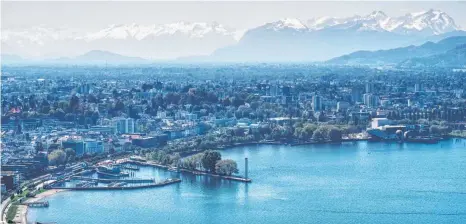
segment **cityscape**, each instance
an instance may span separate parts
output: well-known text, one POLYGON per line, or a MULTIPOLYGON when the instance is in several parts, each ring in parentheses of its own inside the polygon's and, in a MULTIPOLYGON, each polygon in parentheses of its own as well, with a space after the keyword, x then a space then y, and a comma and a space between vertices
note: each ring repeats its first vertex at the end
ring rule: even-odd
MULTIPOLYGON (((42 25, 31 28, 17 28, 13 20, 26 12, 24 3, 2 3, 2 45, 1 68, 1 223, 360 223, 464 223, 466 219, 465 163, 466 153, 466 46, 466 17, 455 21, 449 14, 424 2, 372 3, 368 5, 394 11, 401 5, 427 10, 393 15, 372 9, 363 15, 339 9, 355 16, 325 17, 309 16, 309 20, 287 18, 271 22, 265 17, 263 24, 242 30, 216 22, 175 22, 162 25, 113 25, 95 32, 82 32, 42 25)), ((335 3, 310 2, 302 3, 268 3, 230 3, 212 2, 205 5, 213 10, 225 3, 239 7, 257 4, 271 11, 289 10, 299 15, 298 4, 305 4, 326 9, 335 3)), ((96 3, 37 2, 38 7, 85 7, 96 3)), ((455 15, 465 9, 466 3, 434 3, 455 15)), ((143 9, 144 3, 102 2, 106 6, 120 9, 131 3, 143 9)), ((184 6, 192 3, 149 3, 152 7, 184 6)), ((71 14, 65 21, 78 27, 78 17, 71 14)), ((34 14, 23 21, 33 24, 34 14)))

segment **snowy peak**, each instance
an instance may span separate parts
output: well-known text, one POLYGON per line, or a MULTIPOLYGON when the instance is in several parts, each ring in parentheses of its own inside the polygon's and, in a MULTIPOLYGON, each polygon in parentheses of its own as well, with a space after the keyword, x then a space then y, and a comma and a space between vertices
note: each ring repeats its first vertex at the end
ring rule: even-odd
POLYGON ((372 19, 379 20, 386 19, 388 17, 384 12, 380 11, 374 11, 371 13, 367 16, 366 15, 366 19, 372 19))
POLYGON ((345 18, 331 18, 327 17, 315 18, 308 20, 307 26, 308 26, 310 30, 335 29, 348 29, 353 28, 362 31, 368 30, 393 32, 402 34, 421 33, 437 35, 457 30, 459 30, 459 28, 451 17, 445 13, 441 11, 431 9, 431 10, 422 12, 412 13, 399 17, 390 17, 381 11, 376 11, 364 16, 356 16, 345 18))
POLYGON ((94 33, 87 34, 83 39, 90 41, 98 39, 131 39, 142 40, 149 37, 155 37, 159 36, 181 34, 186 35, 192 38, 201 38, 209 34, 215 34, 225 36, 235 36, 236 32, 232 29, 215 22, 211 23, 192 22, 177 22, 173 23, 158 25, 141 25, 135 24, 127 25, 123 24, 119 25, 111 25, 108 27, 94 33))
POLYGON ((431 9, 425 12, 412 13, 405 16, 403 22, 402 27, 408 31, 429 31, 437 35, 440 34, 453 31, 459 29, 459 28, 451 17, 445 13, 441 11, 431 9))
POLYGON ((294 18, 285 18, 274 22, 265 24, 264 27, 267 29, 271 29, 276 30, 276 31, 285 29, 302 30, 307 30, 308 28, 306 25, 299 20, 294 18))

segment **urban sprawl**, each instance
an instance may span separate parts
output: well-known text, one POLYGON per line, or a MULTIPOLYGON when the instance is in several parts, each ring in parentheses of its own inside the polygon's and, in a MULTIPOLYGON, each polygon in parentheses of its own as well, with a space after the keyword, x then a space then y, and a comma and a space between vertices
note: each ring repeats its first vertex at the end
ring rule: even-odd
POLYGON ((46 175, 64 175, 80 164, 92 165, 99 161, 134 156, 165 166, 188 169, 198 169, 222 175, 231 175, 238 172, 236 163, 228 160, 222 161, 215 150, 237 145, 254 144, 311 144, 360 140, 415 141, 430 143, 451 136, 465 137, 466 103, 466 73, 460 70, 438 69, 407 70, 355 67, 334 67, 300 64, 257 64, 207 65, 160 65, 140 67, 92 66, 58 66, 2 67, 1 92, 1 186, 2 200, 16 197, 32 179, 46 175), (216 159, 211 165, 198 166, 208 154, 216 159))

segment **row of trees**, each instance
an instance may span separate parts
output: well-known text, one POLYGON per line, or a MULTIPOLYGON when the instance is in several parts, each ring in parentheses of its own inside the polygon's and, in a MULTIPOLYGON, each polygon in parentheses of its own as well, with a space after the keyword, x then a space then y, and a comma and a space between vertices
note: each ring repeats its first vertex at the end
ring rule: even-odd
POLYGON ((63 165, 69 162, 73 162, 75 160, 76 156, 76 154, 74 150, 70 148, 65 148, 67 149, 57 149, 53 151, 48 155, 48 159, 49 165, 56 166, 63 165))

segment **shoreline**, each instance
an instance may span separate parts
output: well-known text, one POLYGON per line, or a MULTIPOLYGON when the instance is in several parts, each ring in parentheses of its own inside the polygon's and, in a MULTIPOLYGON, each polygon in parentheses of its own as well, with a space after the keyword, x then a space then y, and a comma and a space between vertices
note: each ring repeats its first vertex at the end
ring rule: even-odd
MULTIPOLYGON (((28 206, 24 205, 18 205, 18 207, 15 218, 13 221, 17 223, 25 224, 29 223, 27 222, 28 206), (17 220, 17 216, 18 218, 20 220, 17 220)), ((35 196, 36 197, 26 199, 24 202, 35 202, 64 191, 67 191, 63 189, 50 189, 35 196)))

